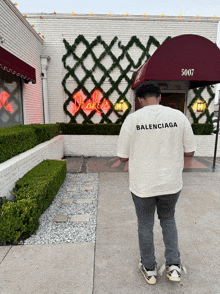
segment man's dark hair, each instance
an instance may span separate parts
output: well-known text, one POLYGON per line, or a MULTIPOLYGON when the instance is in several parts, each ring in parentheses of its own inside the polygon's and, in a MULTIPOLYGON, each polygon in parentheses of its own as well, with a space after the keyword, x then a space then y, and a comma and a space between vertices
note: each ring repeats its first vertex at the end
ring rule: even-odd
POLYGON ((138 87, 136 91, 136 97, 147 99, 147 97, 154 97, 158 98, 161 93, 160 90, 160 86, 159 88, 158 84, 151 82, 144 82, 139 86, 138 87))

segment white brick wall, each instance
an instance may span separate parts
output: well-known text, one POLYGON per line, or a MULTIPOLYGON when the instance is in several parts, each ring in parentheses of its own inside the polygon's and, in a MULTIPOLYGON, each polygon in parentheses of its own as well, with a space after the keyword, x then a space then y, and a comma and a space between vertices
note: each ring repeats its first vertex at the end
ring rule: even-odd
POLYGON ((63 143, 63 135, 59 135, 50 140, 40 144, 31 149, 16 156, 0 164, 0 197, 9 197, 10 193, 13 189, 17 180, 23 177, 27 172, 46 159, 59 159, 63 158, 64 154, 63 143))
POLYGON ((99 156, 97 157, 104 156, 117 156, 116 153, 117 143, 119 135, 64 135, 64 152, 65 156, 99 156))
MULTIPOLYGON (((35 14, 27 13, 27 20, 34 25, 37 32, 41 32, 45 37, 43 49, 43 53, 51 57, 48 70, 48 87, 49 109, 50 123, 63 122, 69 122, 70 118, 64 112, 63 105, 67 97, 61 84, 63 78, 67 72, 63 67, 62 58, 66 51, 63 41, 65 39, 72 45, 76 37, 81 34, 91 43, 99 34, 108 45, 116 35, 123 46, 126 45, 132 36, 136 35, 145 46, 151 34, 161 43, 169 36, 173 37, 183 34, 197 34, 205 37, 209 39, 213 42, 217 42, 217 31, 219 19, 215 19, 204 17, 197 19, 194 17, 171 17, 149 16, 145 17, 141 16, 118 16, 96 15, 92 16, 64 14, 35 14), (40 15, 42 15, 43 19, 40 19, 40 15)), ((140 55, 140 50, 134 47, 128 51, 133 58, 137 60, 140 55)), ((69 79, 66 86, 73 91, 76 87, 76 83, 73 80, 69 79)), ((118 46, 117 41, 112 50, 117 57, 122 53, 118 46)), ((81 48, 77 47, 76 53, 79 57, 84 52, 85 46, 80 44, 81 48)), ((100 122, 100 114, 95 114, 92 119, 94 123, 100 122)), ((99 55, 103 50, 100 44, 95 50, 95 54, 99 55)), ((118 99, 118 94, 114 93, 110 99, 113 103, 118 99)), ((69 58, 67 62, 71 67, 75 64, 73 58, 69 58)), ((82 124, 83 118, 80 113, 77 117, 77 122, 82 124)), ((109 117, 114 123, 117 117, 113 112, 109 117)), ((122 59, 123 68, 128 64, 126 58, 122 59)), ((86 64, 89 68, 92 67, 92 60, 88 60, 86 64)), ((114 78, 118 75, 117 70, 110 75, 114 78)), ((156 47, 152 46, 150 53, 151 55, 155 51, 156 47)), ((82 76, 82 70, 77 70, 77 76, 82 76)), ((214 104, 210 106, 210 112, 214 112, 214 104)), ((111 64, 111 60, 104 60, 105 65, 109 63, 111 64)), ((128 93, 126 98, 130 101, 131 95, 128 93)), ((189 120, 191 116, 188 111, 186 114, 189 120)), ((89 83, 88 88, 92 88, 93 84, 89 83)), ((94 74, 100 75, 98 70, 94 74)), ((108 89, 108 80, 105 85, 108 89)), ((135 111, 132 108, 131 112, 135 111)))
POLYGON ((13 3, 9 0, 1 0, 0 3, 1 18, 0 27, 1 36, 6 40, 1 46, 8 51, 20 59, 36 69, 36 84, 32 84, 30 81, 27 85, 23 83, 23 95, 24 113, 25 115, 24 120, 24 124, 39 123, 43 123, 42 89, 41 78, 41 72, 40 55, 42 54, 43 46, 43 41, 42 39, 31 26, 25 18, 19 11, 13 3))

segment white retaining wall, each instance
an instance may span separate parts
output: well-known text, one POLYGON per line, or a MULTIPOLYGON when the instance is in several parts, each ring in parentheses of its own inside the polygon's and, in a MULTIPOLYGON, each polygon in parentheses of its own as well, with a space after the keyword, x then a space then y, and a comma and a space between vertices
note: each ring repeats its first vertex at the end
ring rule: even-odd
MULTIPOLYGON (((117 156, 117 147, 118 135, 59 135, 49 141, 39 144, 39 145, 0 164, 0 197, 5 197, 10 198, 10 193, 13 189, 16 181, 22 177, 26 173, 45 159, 61 159, 65 156, 89 156, 106 157, 117 156)), ((213 134, 208 136, 202 135, 195 136, 197 145, 197 149, 194 156, 203 156, 214 157, 215 139, 217 135, 213 134)), ((216 156, 220 158, 220 143, 218 143, 218 148, 216 156)))
MULTIPOLYGON (((88 156, 107 156, 105 157, 117 156, 117 147, 118 135, 64 135, 64 152, 65 156, 83 156, 81 155, 88 156)), ((195 135, 196 141, 197 149, 194 156, 214 156, 214 151, 216 134, 206 136, 206 135, 195 135)), ((220 142, 218 146, 217 156, 220 157, 220 142)), ((220 141, 220 137, 218 141, 220 141)))
POLYGON ((63 141, 63 135, 59 135, 50 140, 40 144, 31 149, 16 156, 0 164, 0 197, 10 198, 10 191, 12 191, 15 186, 16 181, 23 177, 27 172, 46 159, 59 159, 63 158, 64 154, 63 141))

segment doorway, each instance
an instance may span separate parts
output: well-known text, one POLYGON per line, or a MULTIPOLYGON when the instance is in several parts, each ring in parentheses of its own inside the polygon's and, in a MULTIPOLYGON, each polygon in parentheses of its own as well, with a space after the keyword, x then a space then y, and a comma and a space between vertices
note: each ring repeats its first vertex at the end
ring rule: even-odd
POLYGON ((161 93, 161 100, 160 105, 166 106, 179 110, 183 113, 184 113, 185 94, 186 93, 161 93))
MULTIPOLYGON (((184 113, 185 95, 185 93, 161 93, 161 102, 158 104, 165 106, 166 106, 179 110, 184 113)), ((141 106, 136 96, 135 101, 135 111, 136 111, 141 108, 141 106)))

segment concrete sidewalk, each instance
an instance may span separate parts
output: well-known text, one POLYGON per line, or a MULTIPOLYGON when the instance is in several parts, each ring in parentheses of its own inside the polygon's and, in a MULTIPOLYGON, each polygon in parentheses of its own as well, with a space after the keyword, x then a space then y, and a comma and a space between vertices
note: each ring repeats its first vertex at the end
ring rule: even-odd
MULTIPOLYGON (((104 172, 99 174, 99 187, 97 221, 97 231, 96 244, 90 243, 35 245, 0 246, 0 294, 12 294, 16 293, 29 294, 128 294, 156 293, 213 294, 220 293, 220 257, 219 252, 220 230, 220 173, 183 172, 183 179, 184 185, 176 207, 176 220, 179 238, 179 248, 183 264, 187 270, 187 274, 183 273, 181 282, 174 284, 167 280, 165 273, 158 277, 157 285, 148 285, 138 268, 138 263, 140 258, 138 242, 137 221, 134 206, 129 189, 129 174, 125 172, 104 172)), ((165 262, 164 255, 164 247, 160 225, 155 212, 154 238, 155 242, 155 254, 160 267, 165 262)))

